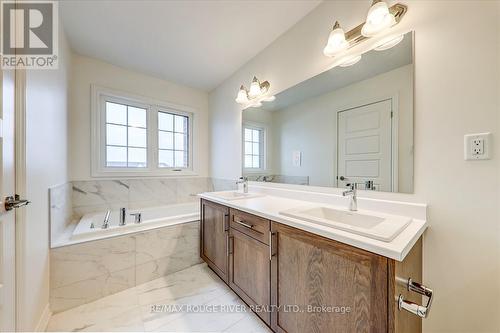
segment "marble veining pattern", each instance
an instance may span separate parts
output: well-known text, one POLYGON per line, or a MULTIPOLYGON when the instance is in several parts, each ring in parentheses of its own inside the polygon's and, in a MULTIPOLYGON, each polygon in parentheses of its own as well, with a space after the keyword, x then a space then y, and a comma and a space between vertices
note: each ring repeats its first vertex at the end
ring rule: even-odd
POLYGON ((51 242, 55 242, 70 226, 73 222, 73 213, 72 190, 72 186, 69 182, 61 185, 55 186, 49 189, 50 221, 51 221, 50 230, 50 236, 51 242))
POLYGON ((181 177, 177 178, 166 178, 107 180, 77 181, 72 182, 72 193, 73 209, 77 218, 88 213, 104 211, 108 209, 116 209, 123 207, 130 209, 134 209, 166 205, 171 204, 189 202, 197 200, 196 194, 204 192, 212 191, 212 183, 209 177, 181 177))
POLYGON ((205 264, 200 264, 117 293, 87 304, 53 315, 50 320, 47 330, 51 332, 60 331, 123 331, 170 332, 225 332, 266 333, 270 332, 269 328, 254 314, 243 303, 205 264), (187 311, 187 306, 213 306, 220 309, 237 306, 242 311, 217 311, 213 313, 198 313, 187 311), (169 311, 165 306, 178 306, 178 311, 169 311))
POLYGON ((184 269, 200 263, 199 252, 199 222, 190 222, 128 235, 51 249, 50 254, 50 298, 51 310, 56 313, 92 301, 137 285, 184 269))

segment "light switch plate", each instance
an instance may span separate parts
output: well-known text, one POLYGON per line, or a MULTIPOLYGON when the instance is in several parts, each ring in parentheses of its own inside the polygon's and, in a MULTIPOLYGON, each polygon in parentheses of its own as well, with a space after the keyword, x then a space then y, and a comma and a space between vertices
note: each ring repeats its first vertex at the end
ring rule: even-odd
POLYGON ((464 156, 465 160, 486 160, 491 158, 490 155, 491 150, 492 138, 491 133, 479 133, 477 134, 469 134, 464 136, 464 156))
POLYGON ((293 151, 292 156, 293 166, 300 167, 301 165, 302 160, 302 156, 301 151, 293 151))

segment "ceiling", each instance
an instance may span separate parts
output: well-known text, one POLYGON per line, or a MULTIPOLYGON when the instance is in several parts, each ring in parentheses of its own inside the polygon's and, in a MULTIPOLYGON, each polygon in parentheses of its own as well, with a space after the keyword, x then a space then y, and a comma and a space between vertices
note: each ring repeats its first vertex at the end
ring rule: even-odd
POLYGON ((212 90, 317 6, 321 1, 309 0, 246 1, 242 0, 222 1, 110 1, 66 0, 60 2, 61 15, 65 31, 72 49, 79 54, 103 60, 112 64, 178 83, 208 91, 212 90))

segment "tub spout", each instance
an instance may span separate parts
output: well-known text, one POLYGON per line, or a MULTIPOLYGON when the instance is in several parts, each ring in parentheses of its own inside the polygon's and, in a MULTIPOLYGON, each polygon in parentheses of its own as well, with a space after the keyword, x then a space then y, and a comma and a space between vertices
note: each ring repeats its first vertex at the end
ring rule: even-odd
POLYGON ((126 208, 121 208, 120 211, 120 215, 119 226, 125 226, 126 224, 126 208))
POLYGON ((103 223, 103 224, 101 228, 103 229, 107 229, 109 226, 109 220, 111 212, 109 209, 106 213, 103 223))

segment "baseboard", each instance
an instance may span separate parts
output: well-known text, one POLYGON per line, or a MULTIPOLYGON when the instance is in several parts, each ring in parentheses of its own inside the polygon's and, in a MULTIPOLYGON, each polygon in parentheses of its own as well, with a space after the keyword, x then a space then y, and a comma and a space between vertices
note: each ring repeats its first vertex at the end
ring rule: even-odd
POLYGON ((50 310, 50 308, 49 304, 47 304, 41 316, 35 329, 36 332, 45 332, 47 328, 48 324, 52 314, 50 310))

